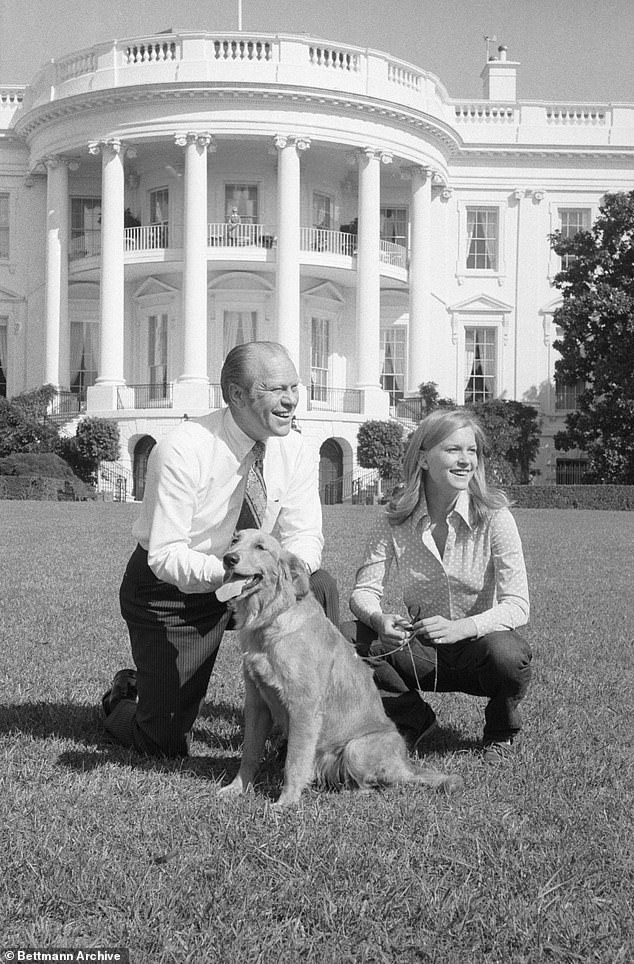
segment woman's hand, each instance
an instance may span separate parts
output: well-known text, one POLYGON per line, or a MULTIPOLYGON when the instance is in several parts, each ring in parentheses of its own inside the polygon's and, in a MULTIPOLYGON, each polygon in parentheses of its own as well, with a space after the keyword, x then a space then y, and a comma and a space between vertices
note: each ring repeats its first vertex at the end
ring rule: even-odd
POLYGON ((405 618, 398 614, 390 613, 386 614, 377 612, 372 615, 370 622, 371 627, 378 635, 381 641, 390 644, 400 644, 410 633, 412 629, 411 623, 405 618))
POLYGON ((469 617, 457 620, 450 620, 438 615, 418 620, 412 624, 412 630, 432 642, 443 645, 451 644, 475 636, 477 632, 474 621, 469 617))

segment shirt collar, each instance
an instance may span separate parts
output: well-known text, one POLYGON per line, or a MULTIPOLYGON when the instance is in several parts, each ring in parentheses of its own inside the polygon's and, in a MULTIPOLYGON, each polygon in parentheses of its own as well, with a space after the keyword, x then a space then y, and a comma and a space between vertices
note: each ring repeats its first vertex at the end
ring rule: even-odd
POLYGON ((256 441, 246 434, 236 423, 228 406, 224 413, 224 427, 226 437, 229 447, 240 463, 242 462, 251 451, 256 441))
MULTIPOLYGON (((473 527, 471 519, 471 498, 467 490, 462 490, 459 494, 453 509, 449 514, 457 513, 470 529, 473 527)), ((429 525, 429 514, 423 488, 421 485, 422 494, 419 502, 411 516, 413 526, 415 527, 422 522, 425 526, 429 525)))

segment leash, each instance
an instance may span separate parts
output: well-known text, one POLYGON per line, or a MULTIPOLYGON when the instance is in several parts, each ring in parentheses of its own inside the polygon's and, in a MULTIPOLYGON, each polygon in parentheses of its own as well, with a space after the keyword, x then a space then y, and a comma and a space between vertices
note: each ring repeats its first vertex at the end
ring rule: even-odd
MULTIPOLYGON (((423 693, 411 645, 411 641, 417 637, 417 633, 413 631, 403 639, 402 643, 397 646, 388 652, 366 657, 360 657, 365 661, 369 663, 379 660, 385 660, 390 656, 407 649, 412 666, 413 673, 416 684, 416 689, 421 699, 424 699, 423 693)), ((438 671, 438 652, 436 647, 434 647, 434 680, 433 693, 437 693, 438 671)), ((415 618, 411 621, 415 622, 420 618, 421 608, 419 605, 415 618)))

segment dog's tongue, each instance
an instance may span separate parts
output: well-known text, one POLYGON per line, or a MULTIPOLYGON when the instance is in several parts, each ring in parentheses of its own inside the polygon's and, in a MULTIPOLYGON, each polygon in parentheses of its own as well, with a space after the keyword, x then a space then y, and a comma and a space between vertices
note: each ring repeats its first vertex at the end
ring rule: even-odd
POLYGON ((249 579, 245 578, 236 578, 223 583, 216 591, 215 595, 218 600, 222 602, 225 602, 240 595, 242 592, 249 579))

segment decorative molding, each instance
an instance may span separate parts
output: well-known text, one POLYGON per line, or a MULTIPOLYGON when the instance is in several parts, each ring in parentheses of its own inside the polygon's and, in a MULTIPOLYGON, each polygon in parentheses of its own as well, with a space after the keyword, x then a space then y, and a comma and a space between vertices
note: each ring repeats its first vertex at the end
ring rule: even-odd
POLYGON ((279 151, 287 147, 294 146, 297 151, 305 151, 311 148, 311 139, 304 135, 275 134, 273 140, 275 148, 279 151))
POLYGON ((213 153, 216 149, 212 133, 208 131, 189 131, 185 132, 174 132, 174 141, 177 146, 185 148, 189 145, 193 144, 202 149, 206 149, 213 153))

